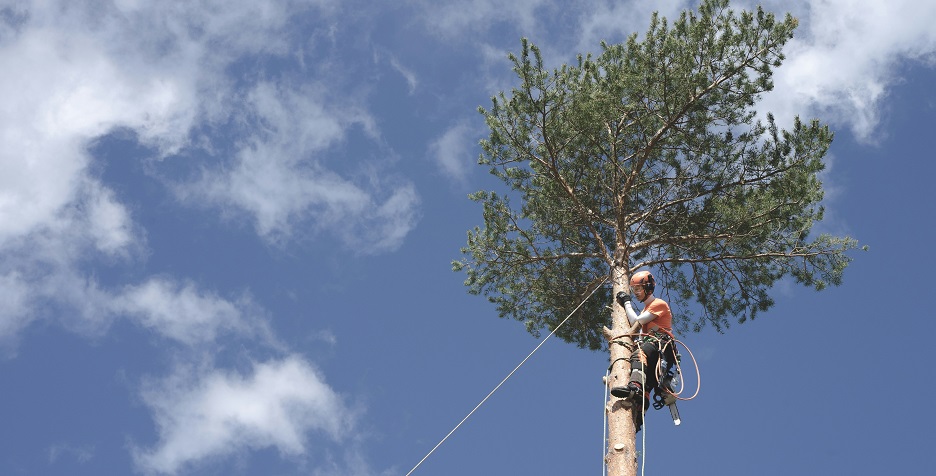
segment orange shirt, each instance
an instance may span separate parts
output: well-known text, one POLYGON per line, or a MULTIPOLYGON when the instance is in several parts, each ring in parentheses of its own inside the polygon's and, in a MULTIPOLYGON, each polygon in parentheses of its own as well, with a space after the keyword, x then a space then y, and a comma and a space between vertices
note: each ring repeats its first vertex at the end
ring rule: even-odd
POLYGON ((668 333, 672 333, 672 314, 669 306, 663 299, 655 298, 645 306, 644 310, 649 311, 657 317, 641 327, 641 333, 649 333, 658 328, 668 333))

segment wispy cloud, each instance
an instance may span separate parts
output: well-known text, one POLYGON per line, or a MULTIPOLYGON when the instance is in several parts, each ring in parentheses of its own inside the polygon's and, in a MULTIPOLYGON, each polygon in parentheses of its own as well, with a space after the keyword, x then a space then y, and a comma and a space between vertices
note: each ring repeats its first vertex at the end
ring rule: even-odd
POLYGON ((279 360, 255 363, 247 375, 219 370, 179 369, 177 373, 164 380, 150 383, 143 393, 143 400, 152 411, 158 428, 159 440, 152 449, 138 448, 133 451, 137 467, 147 473, 173 474, 209 459, 238 453, 247 450, 274 448, 286 455, 302 455, 309 445, 316 444, 312 434, 329 442, 339 442, 350 436, 355 424, 356 414, 324 381, 319 373, 299 356, 289 356, 279 360))
POLYGON ((22 329, 32 321, 34 312, 31 308, 32 294, 30 285, 17 271, 8 271, 7 274, 0 275, 0 352, 8 354, 14 353, 16 338, 22 329))
MULTIPOLYGON (((406 180, 376 183, 355 180, 329 168, 328 160, 345 153, 335 148, 350 128, 359 128, 376 140, 378 132, 361 102, 354 102, 354 92, 332 89, 315 91, 315 70, 302 72, 310 77, 308 83, 279 78, 268 79, 247 68, 240 79, 229 76, 236 63, 247 55, 294 60, 287 44, 293 20, 311 8, 328 7, 330 2, 280 2, 264 6, 249 2, 203 2, 179 4, 124 2, 97 10, 80 3, 69 3, 67 8, 41 2, 23 7, 24 14, 4 22, 11 35, 0 44, 0 60, 6 70, 16 70, 19 74, 0 77, 0 91, 10 91, 0 116, 2 151, 0 182, 0 245, 6 237, 20 236, 43 224, 76 199, 76 184, 89 180, 87 144, 117 128, 130 129, 141 142, 167 158, 217 141, 201 132, 229 134, 236 121, 245 121, 237 131, 241 148, 233 152, 211 148, 202 150, 235 170, 231 174, 206 177, 216 206, 233 205, 254 218, 259 235, 280 240, 301 223, 323 232, 344 221, 331 218, 337 213, 353 219, 370 219, 369 210, 392 198, 415 194, 406 180), (252 116, 243 115, 241 107, 248 107, 252 116), (311 91, 314 100, 302 98, 311 91), (270 182, 282 180, 282 188, 270 182)), ((90 225, 113 226, 99 213, 90 225)), ((414 225, 396 223, 393 227, 397 231, 414 225)), ((197 194, 181 194, 182 198, 201 199, 197 194)), ((403 214, 395 217, 408 220, 413 214, 403 214)), ((101 202, 101 212, 110 204, 101 202)))
MULTIPOLYGON (((131 322, 170 344, 158 348, 167 355, 211 354, 233 339, 249 340, 254 348, 281 351, 268 326, 269 315, 247 295, 226 296, 181 276, 143 276, 118 285, 101 283, 93 272, 97 266, 129 269, 146 259, 146 234, 128 206, 98 174, 89 146, 115 130, 126 130, 157 157, 152 173, 182 190, 192 180, 159 173, 163 164, 206 157, 229 172, 198 165, 207 193, 177 195, 184 200, 210 198, 212 206, 252 217, 258 234, 270 240, 287 239, 297 226, 346 238, 350 246, 365 246, 371 253, 396 249, 418 219, 418 195, 410 182, 389 172, 372 179, 373 163, 357 168, 338 147, 352 128, 380 148, 379 132, 360 102, 343 101, 344 90, 316 91, 315 68, 301 71, 313 77, 307 83, 263 75, 254 69, 232 76, 243 60, 293 60, 290 42, 299 17, 333 8, 330 1, 251 2, 247 1, 145 2, 125 0, 114 2, 19 2, 0 13, 0 68, 17 73, 0 75, 5 107, 0 108, 0 343, 10 356, 23 329, 40 319, 98 337, 119 320, 131 322), (216 148, 241 124, 232 148, 216 148)), ((272 446, 289 455, 306 452, 310 434, 319 433, 330 442, 344 439, 355 416, 308 362, 292 356, 257 364, 245 375, 214 369, 175 369, 168 378, 147 385, 143 396, 161 432, 157 446, 135 453, 141 470, 170 473, 206 458, 272 446)), ((50 460, 91 458, 89 452, 61 445, 50 449, 50 460)))
POLYGON ((477 167, 478 141, 482 133, 465 120, 451 127, 429 145, 428 154, 445 176, 459 184, 466 184, 469 172, 477 167))
MULTIPOLYGON (((145 254, 145 232, 134 220, 133 213, 95 172, 88 146, 116 129, 133 131, 133 137, 167 163, 174 158, 196 162, 205 155, 222 167, 194 166, 204 171, 199 180, 161 175, 184 203, 249 218, 260 236, 271 241, 286 241, 299 229, 304 238, 319 233, 335 235, 353 249, 376 253, 396 250, 418 221, 419 197, 412 183, 391 171, 392 162, 349 157, 341 147, 352 128, 381 149, 379 131, 363 104, 348 90, 325 89, 316 77, 326 66, 303 70, 309 81, 266 76, 248 68, 240 77, 230 75, 243 58, 294 60, 290 43, 297 19, 314 12, 328 19, 338 4, 327 0, 292 1, 269 4, 243 1, 155 2, 122 1, 109 4, 78 2, 19 2, 0 15, 0 66, 17 74, 0 75, 0 91, 5 92, 4 108, 0 109, 0 278, 8 284, 0 322, 0 337, 9 345, 18 331, 38 317, 34 307, 47 300, 82 310, 73 324, 86 329, 106 329, 116 300, 130 302, 115 289, 103 289, 80 268, 92 259, 110 259, 127 265, 145 254), (215 148, 234 134, 238 137, 232 148, 215 148)), ((187 286, 143 279, 140 290, 155 284, 185 294, 187 286)), ((152 325, 159 313, 131 312, 144 325, 152 325)), ((191 339, 172 331, 173 339, 191 339)), ((152 168, 159 175, 161 161, 152 168)))
POLYGON ((391 55, 389 61, 391 67, 403 76, 407 83, 409 94, 414 94, 419 83, 418 77, 414 71, 401 64, 395 56, 391 55))
POLYGON ((538 16, 539 10, 551 3, 547 0, 518 0, 511 2, 502 2, 495 0, 469 0, 465 2, 436 2, 429 0, 412 0, 422 14, 424 22, 429 30, 440 36, 448 38, 473 38, 478 41, 484 36, 475 34, 487 32, 496 25, 510 25, 522 31, 530 32, 536 29, 540 23, 538 16))
POLYGON ((64 443, 54 445, 48 448, 48 458, 51 465, 59 462, 64 459, 72 459, 80 464, 87 463, 93 459, 95 452, 95 447, 92 445, 76 445, 64 443))
POLYGON ((180 283, 164 278, 154 278, 142 284, 128 287, 112 297, 107 305, 111 313, 128 317, 142 326, 170 339, 190 346, 211 344, 224 334, 231 336, 246 336, 273 344, 273 340, 263 318, 262 311, 247 297, 231 300, 200 289, 192 283, 180 283))
POLYGON ((45 319, 86 335, 98 336, 106 332, 114 321, 126 319, 171 341, 190 346, 212 344, 220 334, 257 339, 270 345, 274 342, 266 326, 266 315, 245 295, 232 300, 203 289, 196 284, 168 276, 146 278, 141 283, 118 286, 104 286, 85 268, 89 263, 102 261, 111 266, 130 266, 144 258, 141 249, 143 241, 126 208, 115 200, 113 193, 94 180, 87 179, 76 184, 75 197, 41 223, 34 224, 29 232, 19 235, 11 234, 0 250, 0 341, 8 355, 15 353, 17 337, 21 330, 37 319, 45 319))
MULTIPOLYGON (((370 174, 369 167, 386 167, 386 164, 359 161, 357 179, 347 178, 327 168, 328 158, 345 139, 349 128, 355 127, 366 137, 377 140, 372 118, 356 103, 333 103, 326 99, 328 90, 312 85, 296 90, 264 82, 253 88, 243 102, 244 120, 254 132, 242 142, 232 162, 215 169, 205 169, 195 182, 177 185, 176 193, 184 202, 220 208, 250 217, 258 234, 274 242, 288 240, 296 226, 315 232, 326 231, 341 238, 349 249, 366 249, 373 253, 396 249, 416 223, 419 200, 414 188, 408 180, 399 177, 370 174)), ((342 165, 353 170, 355 165, 342 165)))
MULTIPOLYGON (((572 45, 575 50, 559 49, 567 55, 591 53, 600 54, 600 43, 604 41, 611 43, 618 43, 624 41, 629 35, 636 33, 641 36, 647 31, 651 14, 656 11, 662 16, 672 20, 677 18, 681 11, 694 6, 698 2, 691 2, 687 0, 667 0, 648 2, 638 0, 632 1, 617 1, 593 0, 589 6, 581 10, 585 12, 580 21, 578 41, 572 45)), ((561 45, 552 45, 553 48, 561 48, 561 45)))
POLYGON ((0 342, 8 355, 14 355, 19 332, 36 319, 51 319, 64 326, 83 333, 96 334, 107 329, 115 315, 107 308, 113 299, 112 291, 101 289, 93 276, 89 276, 79 269, 94 258, 105 262, 131 263, 140 256, 141 239, 127 209, 115 200, 112 192, 93 179, 79 176, 73 179, 71 197, 41 220, 14 222, 15 218, 7 221, 6 238, 0 245, 0 276, 3 298, 0 307, 0 342), (53 315, 54 310, 68 310, 63 315, 53 315))

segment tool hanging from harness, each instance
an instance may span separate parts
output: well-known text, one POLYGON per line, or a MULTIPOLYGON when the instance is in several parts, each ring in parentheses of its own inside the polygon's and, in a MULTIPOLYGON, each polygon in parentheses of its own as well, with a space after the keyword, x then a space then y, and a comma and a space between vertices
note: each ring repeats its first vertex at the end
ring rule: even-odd
POLYGON ((671 416, 675 425, 680 425, 681 421, 676 403, 676 387, 680 385, 679 364, 681 360, 681 356, 675 346, 672 338, 667 335, 668 341, 661 341, 660 358, 658 380, 658 384, 653 390, 653 405, 654 409, 659 410, 665 406, 669 407, 671 416))
MULTIPOLYGON (((653 387, 646 390, 648 398, 651 390, 653 394, 653 408, 660 411, 665 405, 669 408, 671 416, 675 425, 681 425, 681 420, 676 403, 676 389, 680 384, 680 373, 679 364, 682 358, 675 345, 673 337, 667 333, 655 331, 648 335, 642 335, 637 338, 637 352, 642 354, 644 345, 650 344, 656 347, 656 354, 658 361, 653 368, 644 370, 654 372, 653 387)), ((646 356, 640 356, 642 361, 646 360, 646 356)), ((638 424, 638 429, 642 425, 638 424)))
MULTIPOLYGON (((669 407, 671 416, 675 425, 680 425, 681 421, 676 403, 678 393, 676 388, 680 386, 681 371, 680 366, 681 356, 676 347, 676 340, 666 332, 655 331, 649 334, 639 334, 635 336, 633 345, 621 340, 613 340, 612 343, 626 346, 631 352, 630 358, 617 360, 631 360, 631 379, 627 386, 611 388, 611 395, 624 399, 625 405, 646 410, 650 405, 650 392, 653 392, 653 407, 658 410, 665 406, 669 407), (651 355, 653 362, 649 362, 651 355)), ((632 411, 636 431, 640 431, 643 421, 643 411, 632 411)))

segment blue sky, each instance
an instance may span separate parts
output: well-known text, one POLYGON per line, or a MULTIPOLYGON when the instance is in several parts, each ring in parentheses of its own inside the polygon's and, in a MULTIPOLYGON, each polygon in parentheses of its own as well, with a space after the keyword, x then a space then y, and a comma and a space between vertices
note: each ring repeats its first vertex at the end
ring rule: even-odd
MULTIPOLYGON (((0 0, 0 358, 0 474, 404 475, 538 343, 517 322, 502 320, 484 299, 469 295, 450 265, 482 213, 466 194, 500 186, 476 162, 485 127, 476 109, 515 83, 506 55, 528 36, 554 66, 645 29, 652 9, 672 18, 694 1, 517 0, 505 6, 495 0, 366 2, 354 0, 56 1, 0 0)), ((827 216, 816 230, 854 236, 871 251, 855 253, 843 285, 820 293, 784 284, 775 288, 776 307, 749 323, 682 336, 700 363, 703 384, 699 398, 681 405, 683 425, 675 428, 664 411, 647 415, 646 473, 749 475, 918 473, 933 460, 927 446, 936 436, 929 362, 931 258, 936 107, 936 2, 822 0, 792 7, 802 22, 772 91, 758 107, 789 125, 794 114, 821 118, 837 131, 824 174, 827 216)), ((604 354, 585 351, 552 339, 413 474, 601 474, 604 354)), ((770 0, 764 6, 779 13, 786 2, 770 0)))

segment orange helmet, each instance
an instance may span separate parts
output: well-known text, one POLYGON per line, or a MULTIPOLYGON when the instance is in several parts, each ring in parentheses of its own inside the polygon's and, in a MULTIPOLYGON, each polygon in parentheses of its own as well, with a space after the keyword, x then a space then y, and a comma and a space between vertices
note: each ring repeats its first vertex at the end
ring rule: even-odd
POLYGON ((648 271, 640 271, 631 276, 630 282, 630 287, 638 286, 642 286, 647 294, 652 294, 655 288, 655 280, 652 274, 648 271))

